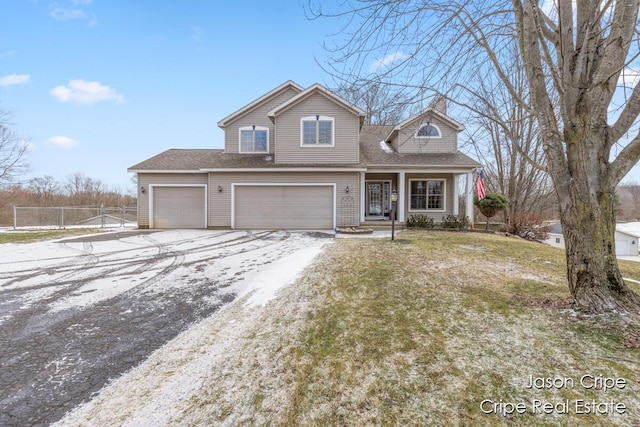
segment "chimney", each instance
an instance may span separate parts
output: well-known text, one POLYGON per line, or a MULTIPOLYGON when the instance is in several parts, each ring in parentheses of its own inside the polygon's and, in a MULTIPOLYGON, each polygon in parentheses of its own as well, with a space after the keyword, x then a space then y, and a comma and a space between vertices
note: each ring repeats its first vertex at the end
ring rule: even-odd
POLYGON ((437 94, 429 106, 431 108, 441 113, 447 115, 446 99, 443 95, 437 94))

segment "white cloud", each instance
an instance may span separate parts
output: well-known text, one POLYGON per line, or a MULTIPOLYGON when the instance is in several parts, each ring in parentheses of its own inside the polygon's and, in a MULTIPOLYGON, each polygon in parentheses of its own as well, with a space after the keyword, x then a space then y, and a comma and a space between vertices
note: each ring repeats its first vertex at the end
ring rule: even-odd
POLYGON ((72 4, 75 5, 90 4, 94 1, 92 0, 72 0, 72 4))
POLYGON ((4 52, 0 52, 0 58, 5 58, 12 57, 14 55, 14 51, 12 49, 4 52))
POLYGON ((371 65, 369 71, 372 72, 376 72, 381 68, 386 67, 397 61, 401 61, 408 58, 410 56, 401 52, 396 52, 383 57, 385 58, 375 60, 371 65))
POLYGON ((23 84, 29 82, 31 77, 27 74, 14 74, 0 77, 0 86, 10 86, 14 85, 23 84))
POLYGON ((78 143, 77 141, 71 138, 63 136, 55 136, 50 138, 46 141, 46 145, 50 147, 60 148, 67 149, 71 148, 77 145, 78 143))
POLYGON ((69 8, 61 6, 59 3, 52 3, 49 7, 49 15, 55 19, 62 21, 78 19, 84 19, 88 16, 82 10, 74 8, 69 8))
POLYGON ((620 75, 618 81, 618 85, 626 87, 631 88, 635 87, 640 81, 640 70, 635 69, 631 68, 625 68, 620 75))
POLYGON ((84 105, 90 105, 102 101, 112 100, 118 103, 126 103, 124 96, 118 93, 110 87, 103 85, 99 82, 89 82, 81 79, 70 81, 67 86, 58 86, 53 88, 50 92, 52 96, 61 102, 69 102, 84 105))

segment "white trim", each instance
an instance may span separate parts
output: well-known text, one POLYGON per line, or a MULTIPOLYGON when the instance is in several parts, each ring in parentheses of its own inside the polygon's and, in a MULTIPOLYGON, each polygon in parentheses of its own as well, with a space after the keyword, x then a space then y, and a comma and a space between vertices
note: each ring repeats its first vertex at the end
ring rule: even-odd
POLYGON ((153 204, 154 190, 155 187, 203 187, 205 191, 204 196, 205 207, 204 218, 204 225, 206 229, 208 226, 208 184, 148 184, 149 194, 149 228, 153 229, 155 225, 154 223, 153 208, 154 202, 153 204))
POLYGON ((336 191, 337 187, 337 183, 272 183, 257 183, 244 182, 240 183, 231 183, 231 228, 235 230, 235 188, 245 186, 263 186, 280 187, 284 186, 291 187, 289 186, 308 187, 308 186, 317 187, 321 186, 328 187, 332 187, 333 191, 333 208, 332 229, 336 230, 337 218, 337 196, 336 191))
MULTIPOLYGON (((424 212, 426 213, 431 212, 446 212, 446 208, 447 190, 446 186, 447 180, 446 178, 430 177, 428 178, 413 178, 409 179, 408 198, 408 212, 424 212), (443 209, 411 209, 411 183, 414 181, 427 181, 425 182, 434 181, 441 181, 444 183, 443 198, 443 209)), ((428 207, 428 199, 429 195, 428 190, 428 186, 427 184, 426 203, 428 207)))
POLYGON ((289 80, 275 88, 231 114, 218 122, 217 124, 220 128, 224 128, 230 123, 246 114, 251 110, 257 107, 284 90, 291 88, 298 91, 298 93, 302 92, 304 88, 291 80, 289 80))
POLYGON ((283 168, 273 167, 271 168, 219 168, 221 169, 213 168, 204 168, 199 170, 200 173, 227 172, 272 172, 276 173, 281 172, 366 172, 367 168, 326 168, 316 167, 318 168, 310 167, 291 167, 283 168))
POLYGON ((200 169, 196 170, 192 169, 188 170, 150 170, 128 169, 127 172, 132 173, 139 173, 160 174, 158 173, 167 174, 201 174, 204 172, 200 169))
POLYGON ((470 219, 471 225, 475 223, 474 213, 473 194, 474 188, 475 186, 472 179, 473 173, 468 171, 466 174, 466 216, 470 219))
POLYGON ((370 179, 365 181, 365 205, 364 203, 365 211, 365 221, 367 217, 368 218, 373 219, 377 219, 384 218, 384 184, 387 183, 389 184, 389 195, 388 193, 389 200, 389 204, 388 208, 390 214, 393 207, 393 204, 391 200, 391 193, 393 190, 392 184, 392 180, 384 179, 370 179), (367 185, 370 183, 383 183, 382 201, 382 205, 383 211, 381 215, 373 215, 367 216, 366 214, 368 207, 366 202, 368 194, 368 190, 367 185))
POLYGON ((257 125, 251 125, 239 127, 238 132, 238 154, 268 154, 270 149, 269 142, 269 137, 270 131, 269 127, 257 125), (255 147, 255 131, 266 131, 266 151, 242 151, 242 131, 252 131, 254 136, 254 140, 253 142, 255 147))
POLYGON ((319 93, 336 103, 347 109, 354 114, 364 117, 365 116, 365 112, 341 97, 333 93, 318 83, 317 82, 295 96, 284 102, 267 113, 268 117, 273 117, 287 110, 308 97, 315 93, 319 93))
POLYGON ((405 185, 405 181, 406 177, 404 171, 402 171, 397 173, 398 187, 398 200, 396 205, 398 210, 398 221, 405 222, 405 210, 406 202, 405 185))
POLYGON ((421 123, 418 128, 416 132, 414 134, 414 138, 419 139, 426 139, 430 138, 437 139, 441 139, 442 137, 442 133, 439 127, 436 125, 432 123, 427 121, 428 122, 421 123), (428 125, 437 130, 438 134, 438 136, 419 136, 418 134, 421 128, 428 125))
POLYGON ((335 147, 335 118, 333 117, 318 115, 313 115, 300 118, 300 147, 335 147), (318 137, 320 132, 318 122, 325 121, 331 122, 331 144, 322 144, 318 142, 311 144, 304 144, 304 122, 316 122, 316 133, 318 137))
POLYGON ((365 178, 366 172, 364 171, 360 173, 360 210, 359 208, 360 214, 360 222, 364 222, 365 220, 366 197, 365 193, 366 189, 366 180, 365 178))

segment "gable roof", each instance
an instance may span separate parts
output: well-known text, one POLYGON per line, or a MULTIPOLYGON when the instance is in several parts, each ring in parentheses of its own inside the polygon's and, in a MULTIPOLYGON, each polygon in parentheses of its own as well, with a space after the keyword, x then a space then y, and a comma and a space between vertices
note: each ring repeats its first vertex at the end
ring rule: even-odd
POLYGON ((405 127, 410 124, 426 115, 431 115, 436 117, 453 128, 457 131, 460 132, 464 130, 464 126, 460 123, 456 121, 442 112, 438 109, 431 105, 431 106, 412 116, 391 129, 385 139, 387 141, 391 139, 394 133, 398 132, 405 127))
POLYGON ((273 97, 288 89, 292 89, 298 92, 302 92, 304 88, 291 80, 289 80, 243 107, 219 121, 217 124, 220 128, 223 128, 231 122, 244 115, 263 104, 273 97))
POLYGON ((458 151, 449 153, 399 153, 386 143, 385 136, 390 134, 393 130, 395 126, 363 126, 360 132, 360 143, 361 161, 369 167, 400 167, 405 168, 410 167, 455 168, 468 169, 482 166, 479 162, 458 151))
POLYGON ((364 119, 365 112, 347 101, 346 100, 330 91, 320 84, 316 83, 280 105, 276 107, 267 113, 269 117, 273 118, 296 105, 313 94, 320 94, 346 109, 352 112, 352 113, 361 117, 361 125, 364 119))

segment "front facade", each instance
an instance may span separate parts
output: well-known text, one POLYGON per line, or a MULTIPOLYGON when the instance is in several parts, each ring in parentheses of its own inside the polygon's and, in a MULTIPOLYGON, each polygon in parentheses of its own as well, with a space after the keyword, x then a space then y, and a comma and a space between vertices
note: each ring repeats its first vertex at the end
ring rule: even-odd
MULTIPOLYGON (((218 122, 225 133, 225 148, 221 150, 167 150, 128 169, 138 174, 138 225, 142 228, 318 229, 334 229, 347 226, 357 226, 366 221, 389 220, 392 210, 391 195, 394 190, 398 195, 395 219, 402 222, 411 214, 425 214, 438 222, 446 215, 459 213, 458 179, 465 177, 470 184, 473 171, 479 164, 457 150, 457 135, 464 128, 447 116, 441 101, 397 126, 363 126, 364 112, 317 84, 305 89, 293 82, 288 81, 218 122)), ((473 209, 471 184, 465 191, 467 216, 472 219, 473 209)))

